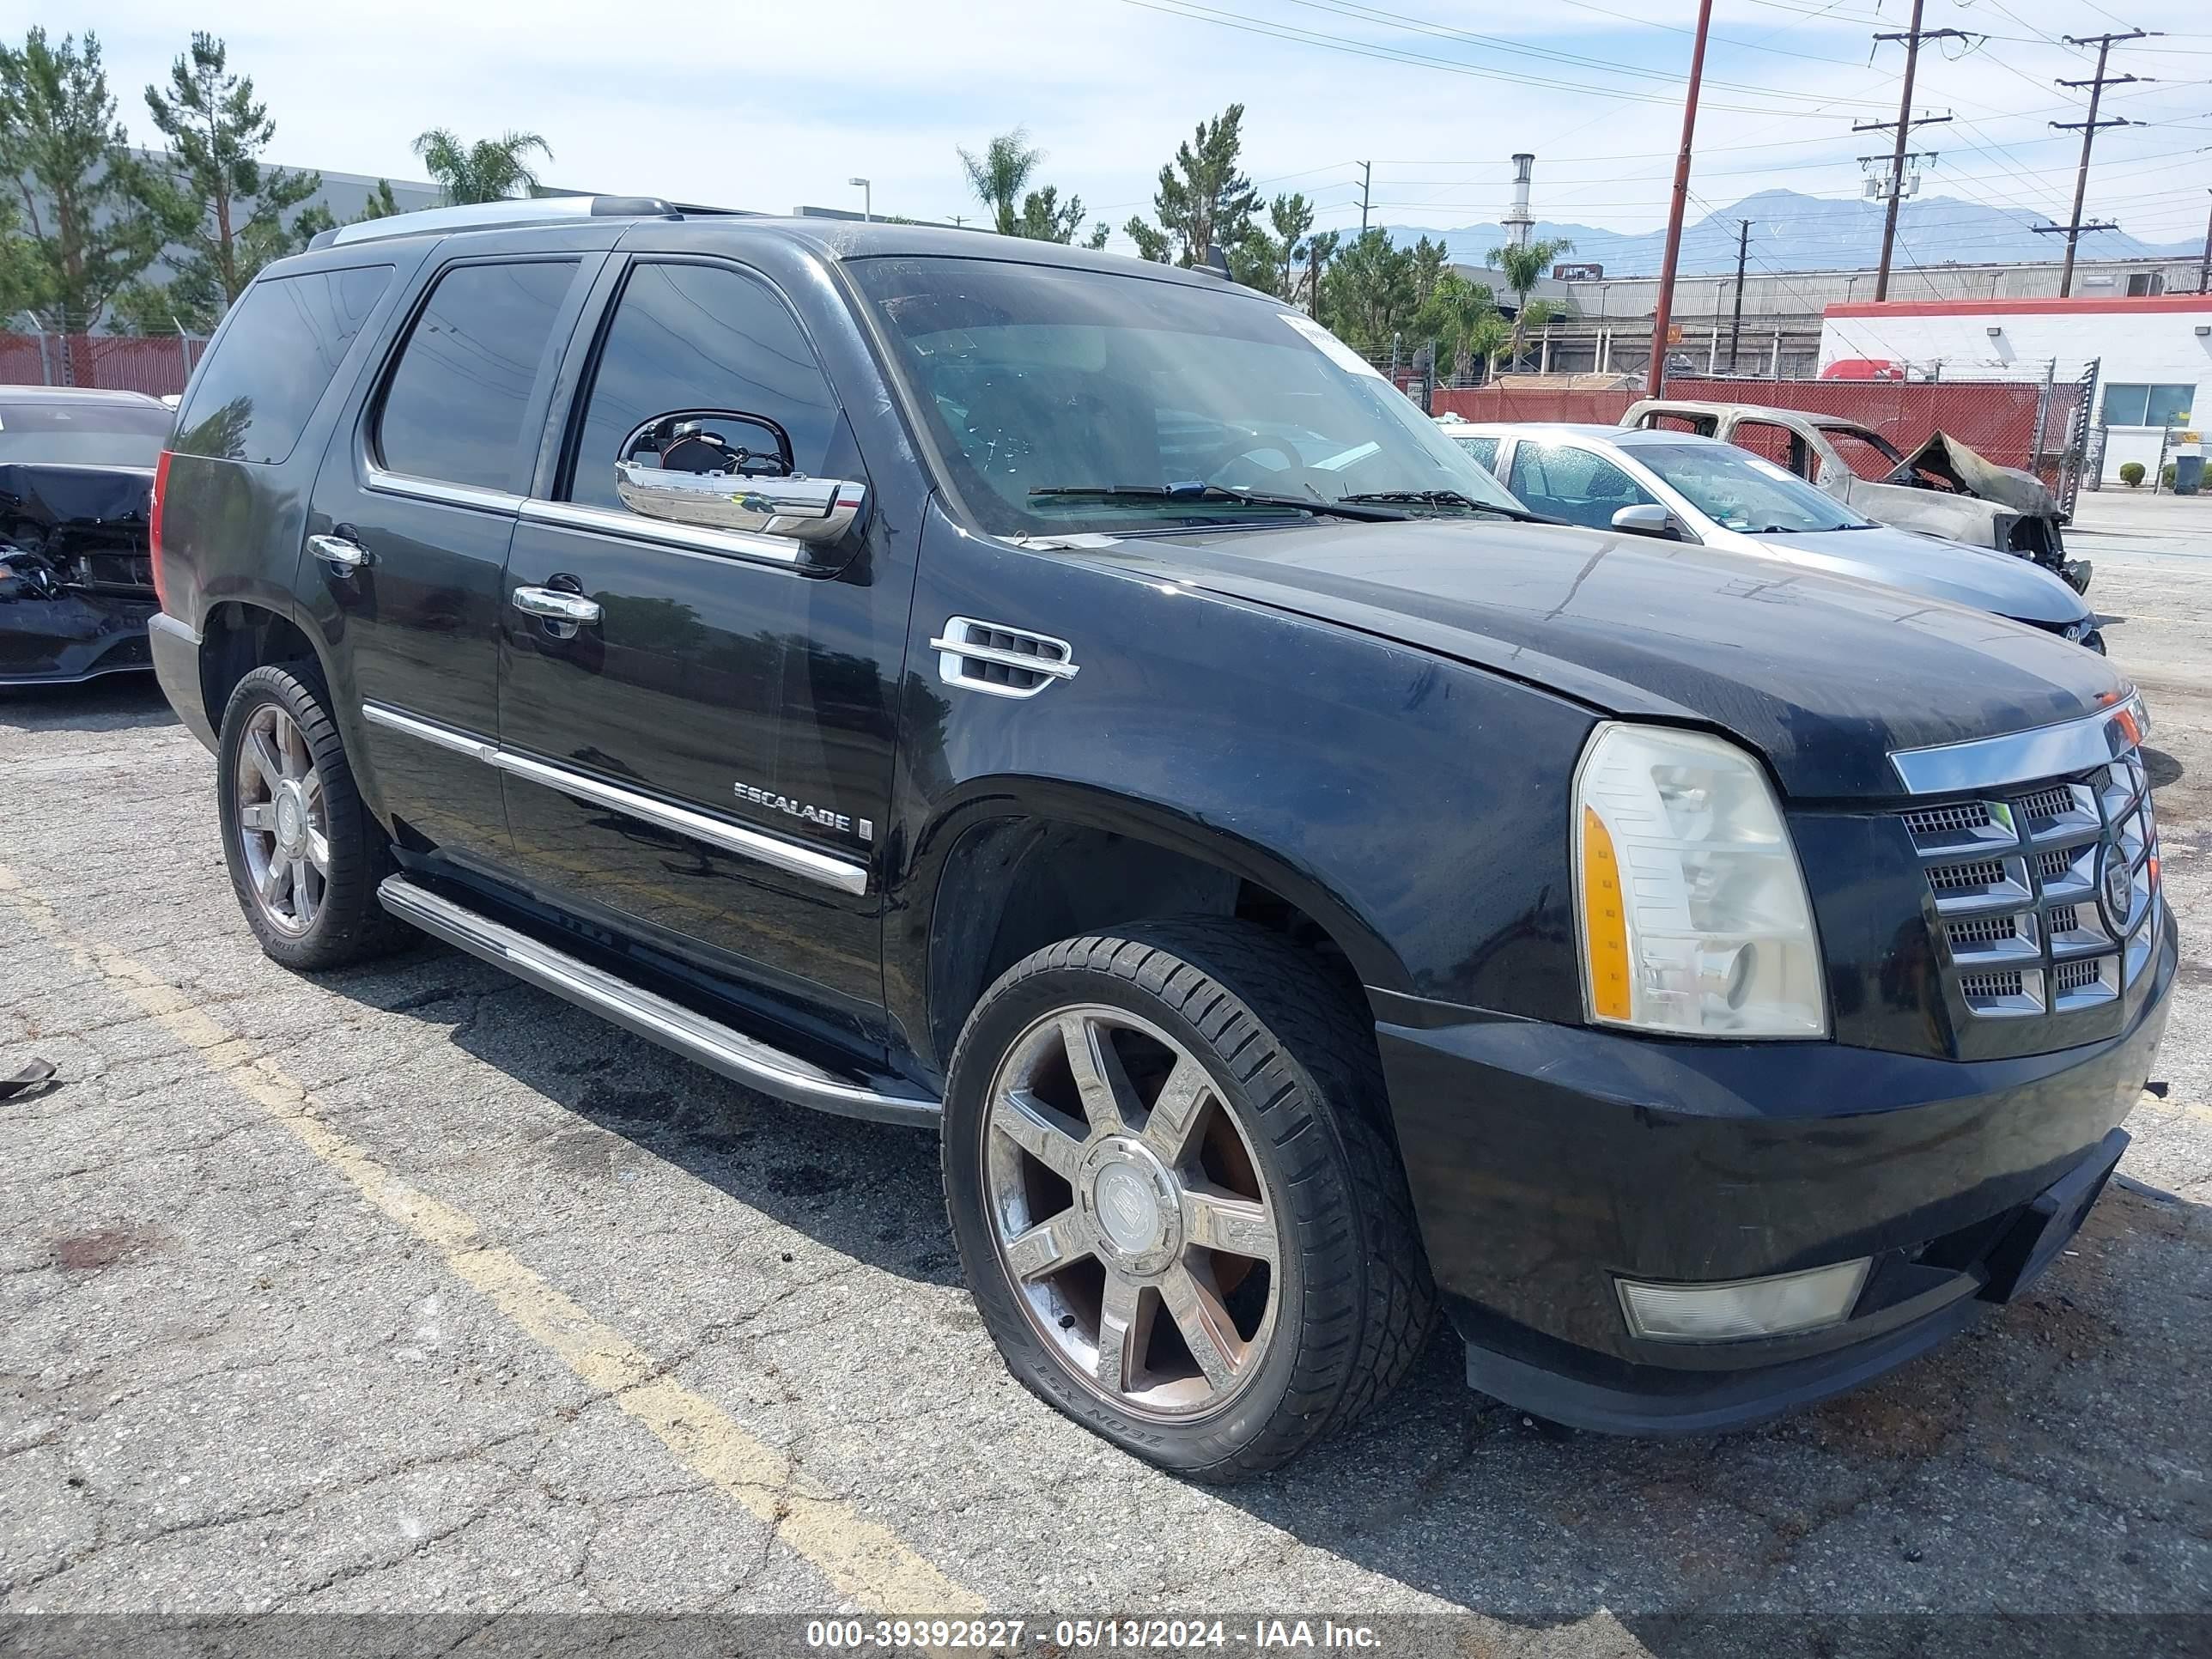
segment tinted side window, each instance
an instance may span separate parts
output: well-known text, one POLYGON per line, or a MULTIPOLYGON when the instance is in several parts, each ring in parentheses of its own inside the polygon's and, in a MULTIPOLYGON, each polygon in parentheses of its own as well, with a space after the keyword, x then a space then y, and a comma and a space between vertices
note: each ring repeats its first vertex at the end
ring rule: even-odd
MULTIPOLYGON (((765 417, 788 434, 793 466, 799 473, 823 477, 842 413, 796 321, 780 297, 764 285, 726 268, 679 264, 641 264, 631 273, 619 298, 589 392, 568 498, 579 503, 621 509, 612 471, 621 447, 632 432, 657 416, 692 408, 765 417)), ((730 441, 761 448, 754 436, 732 429, 730 441)))
POLYGON ((1516 448, 1510 488, 1532 510, 1573 524, 1598 528, 1610 527, 1613 514, 1625 506, 1652 504, 1655 500, 1617 466, 1589 451, 1565 446, 1534 443, 1524 439, 1516 448))
POLYGON ((387 388, 379 424, 379 447, 384 466, 399 473, 497 490, 513 489, 527 406, 558 313, 578 270, 571 260, 459 265, 444 273, 410 332, 387 388))
POLYGON ((374 265, 258 281, 237 301, 217 349, 200 369, 179 417, 174 447, 179 452, 262 464, 278 464, 289 457, 311 414, 392 276, 392 266, 374 265))

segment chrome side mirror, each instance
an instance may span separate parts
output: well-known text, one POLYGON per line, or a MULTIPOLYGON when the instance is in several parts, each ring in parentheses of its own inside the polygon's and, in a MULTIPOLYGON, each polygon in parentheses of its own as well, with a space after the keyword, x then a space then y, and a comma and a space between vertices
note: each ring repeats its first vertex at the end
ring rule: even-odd
POLYGON ((1657 503, 1642 503, 1620 507, 1611 516, 1610 523, 1614 529, 1629 533, 1668 539, 1681 539, 1669 509, 1657 503))
POLYGON ((616 464, 617 493, 629 510, 646 517, 696 526, 819 543, 836 542, 850 530, 865 504, 866 488, 861 483, 801 476, 758 477, 730 472, 698 472, 664 468, 653 463, 625 459, 616 464))

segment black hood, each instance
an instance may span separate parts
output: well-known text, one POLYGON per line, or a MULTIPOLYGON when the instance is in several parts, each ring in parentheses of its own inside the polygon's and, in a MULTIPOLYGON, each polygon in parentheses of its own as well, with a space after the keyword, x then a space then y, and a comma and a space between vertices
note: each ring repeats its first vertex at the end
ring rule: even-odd
POLYGON ((1715 726, 1764 753, 1793 798, 1894 796, 1901 791, 1888 752, 2018 731, 2092 713, 2118 699, 2127 684, 2104 659, 2078 644, 1969 608, 1878 585, 1683 544, 1598 532, 1480 520, 1425 520, 1379 524, 1320 521, 1279 530, 1243 529, 1127 539, 1089 555, 1106 562, 1366 631, 1545 686, 1608 714, 1715 726))

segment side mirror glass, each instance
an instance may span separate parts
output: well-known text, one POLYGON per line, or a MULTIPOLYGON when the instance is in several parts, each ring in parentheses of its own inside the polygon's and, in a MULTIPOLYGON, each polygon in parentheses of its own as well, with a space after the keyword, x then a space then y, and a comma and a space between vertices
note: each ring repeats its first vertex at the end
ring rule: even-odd
POLYGON ((1610 521, 1613 527, 1625 532, 1668 539, 1682 539, 1667 507, 1656 503, 1643 503, 1621 507, 1614 512, 1610 521))
POLYGON ((780 427, 761 417, 720 411, 688 410, 656 417, 630 434, 616 464, 616 493, 627 508, 644 517, 701 527, 816 543, 836 543, 849 532, 865 507, 866 488, 860 482, 811 477, 793 471, 788 438, 780 427))

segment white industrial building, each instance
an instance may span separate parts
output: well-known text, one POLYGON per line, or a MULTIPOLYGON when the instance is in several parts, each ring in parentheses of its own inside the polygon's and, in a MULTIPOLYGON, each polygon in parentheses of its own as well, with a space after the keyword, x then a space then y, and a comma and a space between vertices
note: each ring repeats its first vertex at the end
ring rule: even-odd
POLYGON ((1831 304, 1825 312, 1820 355, 1821 367, 1848 359, 1882 361, 1907 365, 1917 380, 1936 363, 1946 377, 2028 374, 2053 362, 2063 376, 2072 366, 2095 362, 2098 374, 2091 418, 2104 433, 2101 478, 2116 482, 2119 467, 2132 459, 2154 473, 2179 432, 2212 425, 2212 295, 2106 295, 2068 298, 2000 298, 1831 304))

